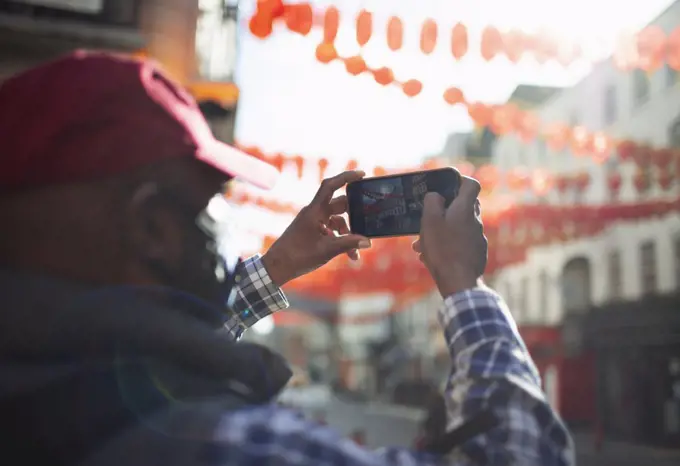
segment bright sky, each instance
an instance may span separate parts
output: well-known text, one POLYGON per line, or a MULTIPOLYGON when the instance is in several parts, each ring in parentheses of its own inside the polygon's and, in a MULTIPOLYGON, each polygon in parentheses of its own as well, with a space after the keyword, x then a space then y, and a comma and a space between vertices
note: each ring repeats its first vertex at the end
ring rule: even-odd
MULTIPOLYGON (((396 168, 416 164, 423 156, 439 153, 449 132, 470 129, 470 122, 461 106, 450 108, 441 97, 447 86, 458 85, 469 99, 490 102, 504 102, 519 82, 563 86, 574 82, 589 69, 586 63, 577 64, 566 70, 556 64, 539 66, 526 58, 518 67, 498 58, 489 64, 477 56, 479 40, 470 39, 471 56, 457 64, 450 55, 447 31, 459 21, 467 25, 472 34, 487 25, 534 31, 543 28, 601 49, 623 31, 642 27, 667 7, 673 0, 425 0, 319 0, 311 2, 320 8, 334 3, 347 21, 341 25, 337 46, 340 56, 362 53, 370 66, 390 66, 400 80, 415 78, 423 81, 424 91, 415 98, 405 97, 399 88, 379 86, 370 75, 350 76, 340 62, 322 65, 315 58, 315 47, 320 42, 321 30, 315 30, 306 37, 291 33, 280 24, 269 39, 260 40, 247 33, 247 22, 256 0, 242 1, 243 18, 236 80, 241 90, 236 136, 242 144, 258 146, 266 152, 298 153, 310 157, 328 157, 331 161, 330 172, 340 171, 348 159, 357 158, 367 170, 377 165, 396 168), (428 17, 437 18, 442 38, 432 56, 425 56, 419 52, 419 25, 428 17), (361 52, 355 40, 354 16, 363 8, 374 13, 374 38, 361 52), (398 15, 405 23, 404 50, 395 53, 386 48, 384 26, 390 15, 398 15)), ((274 194, 281 199, 308 199, 316 188, 316 177, 310 178, 309 189, 290 177, 281 181, 274 194)))

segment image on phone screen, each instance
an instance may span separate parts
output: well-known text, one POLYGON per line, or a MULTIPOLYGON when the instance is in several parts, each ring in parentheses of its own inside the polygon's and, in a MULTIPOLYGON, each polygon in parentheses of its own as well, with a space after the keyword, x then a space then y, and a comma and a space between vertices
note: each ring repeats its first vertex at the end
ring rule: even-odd
POLYGON ((348 192, 351 228, 353 232, 370 237, 382 237, 419 234, 421 219, 425 194, 429 191, 439 192, 449 204, 457 193, 459 184, 458 174, 453 168, 360 180, 348 186, 348 192))

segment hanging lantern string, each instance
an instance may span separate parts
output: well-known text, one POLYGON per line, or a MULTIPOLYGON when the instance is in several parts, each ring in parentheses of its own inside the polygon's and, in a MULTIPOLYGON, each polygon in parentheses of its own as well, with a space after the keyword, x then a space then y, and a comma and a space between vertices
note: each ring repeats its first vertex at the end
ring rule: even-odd
MULTIPOLYGON (((576 42, 558 38, 548 31, 529 33, 514 29, 503 31, 490 24, 481 30, 480 54, 487 62, 499 57, 505 57, 512 63, 516 63, 526 56, 532 56, 540 65, 552 61, 567 67, 579 59, 594 62, 601 60, 605 54, 589 53, 589 49, 596 51, 598 47, 587 47, 576 42)), ((255 14, 249 19, 249 28, 252 34, 262 39, 272 34, 274 22, 283 22, 290 31, 303 35, 309 34, 314 27, 322 28, 324 32, 324 43, 334 43, 340 23, 340 12, 334 5, 322 10, 314 10, 310 3, 288 3, 281 0, 259 0, 255 14)), ((652 25, 632 34, 621 34, 614 45, 613 56, 614 65, 623 70, 641 69, 650 72, 656 71, 666 63, 670 68, 680 71, 680 26, 667 35, 660 26, 652 25)), ((449 41, 450 53, 454 60, 461 60, 469 51, 469 35, 467 26, 461 23, 455 24, 448 33, 433 19, 427 19, 420 25, 419 50, 425 55, 432 54, 439 42, 445 38, 449 41)), ((357 44, 364 47, 375 35, 372 13, 362 9, 354 17, 357 44)), ((393 15, 387 22, 385 43, 391 51, 398 51, 403 47, 404 21, 393 15)))
MULTIPOLYGON (((517 167, 503 172, 491 163, 476 167, 468 162, 455 163, 456 168, 464 175, 475 177, 482 185, 484 195, 506 192, 516 194, 530 191, 541 197, 555 191, 560 195, 577 190, 582 191, 588 188, 592 179, 586 170, 568 174, 557 173, 541 168, 532 169, 525 167, 517 167)), ((673 182, 680 181, 680 151, 668 148, 660 148, 656 149, 625 140, 620 146, 619 157, 623 162, 632 161, 638 166, 633 175, 633 182, 639 193, 648 190, 654 180, 665 192, 672 186, 673 182)), ((269 163, 281 170, 288 165, 295 165, 298 178, 302 178, 307 169, 319 175, 319 181, 326 176, 329 162, 326 158, 312 159, 298 155, 291 156, 279 153, 268 154, 255 147, 238 146, 241 150, 269 163)), ((232 196, 245 196, 240 202, 249 202, 276 212, 295 215, 301 206, 255 196, 248 193, 232 193, 232 196)), ((379 176, 446 167, 444 160, 435 158, 426 161, 419 165, 409 168, 387 169, 376 165, 370 173, 374 176, 379 176)), ((623 181, 620 172, 614 171, 607 175, 606 182, 613 196, 618 194, 623 181)), ((360 168, 357 160, 352 159, 342 169, 347 170, 355 170, 360 168)))
MULTIPOLYGON (((601 131, 591 131, 581 126, 571 127, 560 123, 542 124, 533 112, 523 110, 511 103, 499 105, 488 105, 478 102, 468 102, 460 88, 450 87, 443 92, 442 97, 448 105, 465 105, 471 118, 477 126, 489 128, 495 135, 502 136, 513 133, 524 143, 531 143, 538 137, 543 138, 551 150, 558 152, 569 148, 574 155, 579 156, 589 155, 598 163, 603 163, 620 143, 601 131)), ((355 76, 365 73, 371 73, 377 83, 383 86, 392 85, 399 86, 407 96, 414 97, 422 93, 423 83, 416 79, 401 81, 396 79, 393 71, 390 67, 369 68, 361 55, 340 58, 334 45, 339 25, 339 13, 336 7, 328 7, 323 17, 324 41, 316 47, 316 59, 325 64, 338 60, 343 62, 348 73, 355 76)), ((265 17, 272 21, 278 17, 285 17, 287 26, 296 25, 291 30, 302 33, 311 29, 313 16, 310 4, 302 3, 287 5, 278 0, 265 0, 258 3, 258 13, 252 18, 265 17)), ((424 43, 436 36, 436 23, 427 23, 429 32, 421 37, 424 43)), ((366 28, 371 22, 368 12, 362 12, 356 20, 366 28)), ((397 32, 403 27, 396 19, 387 25, 397 32)), ((395 34, 393 46, 400 44, 399 34, 395 34)), ((464 33, 460 30, 459 37, 465 37, 464 33)), ((254 22, 260 24, 262 19, 254 22)), ((365 38, 365 34, 357 34, 365 38)))

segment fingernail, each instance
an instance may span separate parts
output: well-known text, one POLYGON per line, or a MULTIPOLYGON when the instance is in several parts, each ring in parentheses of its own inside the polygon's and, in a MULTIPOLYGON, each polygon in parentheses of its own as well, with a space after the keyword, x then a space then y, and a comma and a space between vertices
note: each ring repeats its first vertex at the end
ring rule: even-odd
POLYGON ((361 176, 365 176, 366 175, 365 171, 361 170, 358 170, 355 172, 361 176))
POLYGON ((367 239, 364 239, 359 241, 358 246, 359 249, 365 249, 370 248, 371 244, 371 241, 367 239))

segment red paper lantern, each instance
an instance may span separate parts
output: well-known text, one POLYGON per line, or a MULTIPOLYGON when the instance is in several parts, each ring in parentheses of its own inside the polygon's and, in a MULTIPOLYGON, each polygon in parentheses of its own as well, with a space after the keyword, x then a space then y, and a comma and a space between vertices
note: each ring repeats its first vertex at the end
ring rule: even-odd
POLYGON ((570 135, 570 129, 567 125, 559 123, 555 123, 548 126, 545 136, 548 147, 552 150, 556 152, 562 151, 566 146, 569 141, 570 135))
POLYGON ((558 176, 555 181, 556 186, 559 193, 563 194, 568 190, 571 185, 571 178, 567 176, 558 176))
POLYGON ((662 148, 660 149, 652 150, 650 155, 652 163, 657 167, 661 169, 664 169, 668 167, 673 159, 674 154, 672 149, 666 148, 662 148))
POLYGON ((537 116, 531 112, 525 111, 518 111, 517 116, 516 130, 518 136, 523 142, 528 143, 532 141, 537 137, 539 130, 540 122, 537 116))
POLYGON ((465 56, 468 50, 468 34, 467 27, 461 23, 457 23, 452 29, 451 36, 451 52, 453 56, 456 60, 460 60, 464 56, 465 56))
POLYGON ((412 79, 405 82, 402 86, 403 91, 408 97, 413 97, 419 94, 422 90, 422 84, 419 80, 412 79))
POLYGON ((643 169, 637 169, 634 175, 633 179, 634 185, 639 194, 645 191, 649 188, 649 177, 647 172, 643 169))
POLYGON ((575 156, 582 156, 588 154, 592 149, 592 136, 586 128, 582 126, 578 126, 572 129, 571 136, 571 149, 575 156))
POLYGON ((391 84, 394 80, 394 75, 391 69, 387 67, 383 67, 373 71, 374 78, 377 83, 383 85, 387 85, 391 84))
POLYGON ((665 60, 666 50, 666 35, 659 25, 653 25, 645 28, 637 34, 637 42, 638 64, 640 68, 648 72, 652 72, 657 70, 661 67, 665 60))
POLYGON ((468 104, 468 113, 471 118, 476 124, 478 126, 483 127, 487 126, 491 123, 492 115, 492 111, 491 107, 482 103, 477 102, 468 104))
POLYGON ((256 37, 263 39, 267 37, 272 34, 273 28, 273 18, 270 16, 261 13, 257 13, 250 18, 249 23, 249 29, 251 33, 256 37))
POLYGON ((280 171, 283 169, 284 157, 281 153, 277 153, 270 159, 270 163, 280 171))
POLYGON ((578 189, 583 190, 587 188, 589 186, 590 182, 590 176, 587 172, 582 172, 577 175, 575 179, 575 184, 578 189))
POLYGON ((339 11, 335 6, 331 6, 326 9, 324 17, 324 36, 323 43, 332 43, 336 40, 339 24, 339 11))
POLYGON ((364 60, 361 56, 356 56, 345 59, 345 66, 348 73, 355 76, 361 74, 367 70, 367 66, 364 60))
POLYGON ((282 0, 258 0, 257 5, 257 12, 263 14, 272 18, 276 18, 284 15, 285 7, 282 0))
POLYGON ((525 52, 526 40, 523 32, 516 30, 511 30, 503 35, 503 50, 505 54, 511 62, 515 63, 519 62, 525 52))
POLYGON ((531 181, 531 185, 535 193, 540 196, 544 196, 545 195, 552 190, 555 182, 554 176, 548 172, 544 170, 537 170, 532 174, 531 181))
POLYGON ((540 64, 542 64, 549 60, 554 58, 557 56, 558 44, 559 41, 548 31, 543 30, 539 32, 535 37, 533 43, 534 50, 536 61, 540 64))
POLYGON ((325 177, 325 174, 327 169, 329 165, 329 161, 327 159, 323 158, 318 161, 319 173, 319 177, 321 182, 325 177))
POLYGON ((598 132, 592 136, 592 146, 593 158, 596 163, 601 164, 605 162, 610 156, 613 144, 610 138, 606 135, 602 133, 598 132))
POLYGON ((316 57, 318 61, 325 64, 330 62, 338 58, 337 52, 333 43, 322 43, 317 46, 316 51, 316 57))
POLYGON ((642 145, 637 147, 632 156, 634 161, 638 167, 644 167, 648 165, 651 159, 651 155, 652 151, 651 147, 646 145, 642 145))
POLYGON ((621 174, 617 172, 610 173, 607 179, 607 182, 609 189, 612 194, 618 194, 622 184, 622 178, 621 174))
POLYGON ((499 171, 496 166, 490 165, 485 165, 480 167, 475 171, 474 176, 479 182, 482 187, 482 190, 487 192, 492 191, 496 188, 500 177, 499 171))
POLYGON ((427 55, 431 54, 434 50, 437 40, 437 35, 438 31, 436 22, 431 19, 426 19, 421 29, 420 43, 420 47, 422 52, 427 55))
POLYGON ((302 35, 306 35, 310 32, 313 25, 313 12, 310 4, 302 3, 297 4, 288 4, 284 5, 284 12, 283 14, 286 25, 288 29, 302 35))
POLYGON ((452 87, 447 89, 444 93, 444 100, 450 105, 454 105, 465 102, 463 93, 460 89, 455 87, 452 87))
POLYGON ((508 133, 516 127, 516 118, 518 110, 517 107, 511 104, 501 105, 492 107, 492 113, 490 129, 497 135, 504 135, 508 133))
POLYGON ((637 145, 634 141, 626 140, 620 142, 617 147, 617 151, 620 159, 623 162, 625 162, 632 159, 634 154, 637 149, 637 145))
POLYGON ((670 170, 666 168, 661 170, 658 177, 658 182, 660 186, 663 190, 667 190, 671 188, 674 180, 673 174, 670 170))
POLYGON ((509 189, 513 191, 522 191, 528 188, 531 184, 531 180, 529 174, 525 170, 517 168, 509 171, 506 177, 506 183, 509 189))
POLYGON ((359 45, 362 46, 366 45, 370 39, 372 35, 372 14, 366 10, 362 10, 358 15, 356 21, 356 38, 359 45))
POLYGON ((492 26, 488 26, 482 31, 481 46, 481 56, 487 61, 489 61, 496 57, 503 49, 503 39, 498 29, 492 26))
POLYGON ((394 16, 389 19, 387 26, 387 44, 391 51, 396 51, 402 48, 403 42, 403 24, 401 20, 397 17, 394 16))
POLYGON ((355 160, 349 160, 346 166, 346 171, 352 171, 357 170, 358 166, 358 162, 355 160))
POLYGON ((303 177, 304 163, 305 162, 303 157, 299 155, 298 155, 293 158, 297 171, 297 175, 299 179, 303 177))

